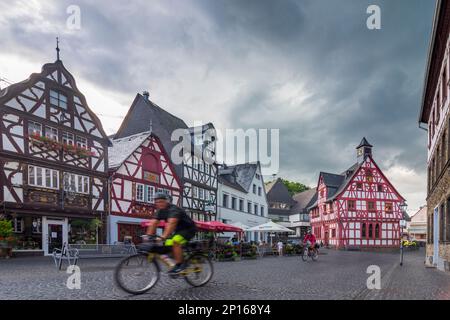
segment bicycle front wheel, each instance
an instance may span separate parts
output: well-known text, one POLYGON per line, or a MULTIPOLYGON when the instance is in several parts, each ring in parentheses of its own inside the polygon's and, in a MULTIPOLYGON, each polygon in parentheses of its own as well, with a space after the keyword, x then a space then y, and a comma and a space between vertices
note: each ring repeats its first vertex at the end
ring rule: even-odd
POLYGON ((117 264, 114 274, 115 283, 123 290, 134 295, 142 294, 150 290, 157 282, 159 280, 160 270, 159 266, 154 259, 149 260, 147 255, 143 254, 135 254, 124 259, 117 264))
POLYGON ((311 256, 311 257, 313 261, 317 261, 318 257, 318 250, 316 250, 318 249, 314 250, 314 252, 311 256))
POLYGON ((184 276, 185 280, 193 287, 199 287, 203 286, 208 283, 211 279, 214 273, 213 266, 212 262, 210 258, 204 255, 200 254, 194 254, 186 260, 187 266, 184 276))

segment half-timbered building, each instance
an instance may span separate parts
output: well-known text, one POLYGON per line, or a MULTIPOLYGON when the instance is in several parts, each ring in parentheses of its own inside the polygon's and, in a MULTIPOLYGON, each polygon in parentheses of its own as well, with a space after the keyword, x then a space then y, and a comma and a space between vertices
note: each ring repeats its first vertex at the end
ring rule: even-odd
POLYGON ((50 254, 55 247, 60 247, 65 242, 96 242, 98 229, 105 214, 107 199, 108 139, 99 120, 89 107, 83 94, 78 90, 74 78, 58 58, 56 62, 43 65, 41 73, 34 73, 25 81, 11 85, 0 91, 0 209, 2 216, 13 221, 17 250, 33 250, 38 253, 50 254))
POLYGON ((184 121, 161 108, 150 100, 148 91, 137 95, 118 131, 115 135, 115 140, 147 131, 151 128, 154 133, 158 136, 172 163, 176 174, 180 179, 182 190, 181 205, 194 220, 203 221, 215 220, 216 213, 217 185, 217 166, 215 162, 215 131, 212 124, 194 127, 188 127, 184 121), (189 142, 181 148, 174 148, 180 146, 180 140, 172 139, 172 134, 178 130, 184 132, 182 136, 189 142))
POLYGON ((400 220, 405 216, 401 206, 405 201, 390 182, 372 158, 372 147, 364 137, 357 149, 357 162, 341 174, 321 172, 319 176, 317 187, 317 200, 309 209, 311 228, 317 239, 325 245, 341 249, 356 248, 360 249, 371 248, 398 248, 400 244, 400 220))
POLYGON ((129 236, 135 244, 141 242, 140 236, 146 232, 140 223, 152 218, 155 210, 154 203, 154 193, 159 192, 167 193, 172 196, 172 204, 181 205, 181 185, 168 155, 158 137, 151 132, 146 132, 126 137, 112 140, 112 145, 109 149, 109 163, 111 182, 110 197, 111 209, 108 221, 109 229, 109 243, 122 242, 129 236))

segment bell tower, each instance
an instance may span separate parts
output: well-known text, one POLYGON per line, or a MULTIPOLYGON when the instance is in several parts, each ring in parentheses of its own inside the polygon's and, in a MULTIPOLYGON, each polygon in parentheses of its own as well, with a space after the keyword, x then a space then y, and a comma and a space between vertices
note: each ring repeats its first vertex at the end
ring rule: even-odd
POLYGON ((364 137, 356 148, 357 152, 357 160, 358 164, 361 164, 367 157, 368 156, 372 157, 372 150, 373 146, 367 141, 365 137, 364 137))

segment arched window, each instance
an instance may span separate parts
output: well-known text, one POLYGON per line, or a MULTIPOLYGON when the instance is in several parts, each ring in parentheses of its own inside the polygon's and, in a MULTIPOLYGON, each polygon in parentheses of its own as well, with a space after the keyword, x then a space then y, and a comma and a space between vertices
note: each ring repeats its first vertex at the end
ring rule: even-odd
POLYGON ((366 224, 364 223, 362 224, 361 237, 365 238, 366 236, 366 224))
POLYGON ((375 238, 378 239, 380 238, 380 234, 379 225, 378 222, 375 227, 375 238))
POLYGON ((368 237, 371 238, 373 237, 373 225, 371 224, 369 224, 369 233, 368 237))

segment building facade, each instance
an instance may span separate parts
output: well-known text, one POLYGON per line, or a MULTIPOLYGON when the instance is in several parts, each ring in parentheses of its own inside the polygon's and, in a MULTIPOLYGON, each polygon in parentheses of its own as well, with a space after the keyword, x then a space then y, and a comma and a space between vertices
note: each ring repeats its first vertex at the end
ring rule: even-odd
POLYGON ((427 219, 428 223, 427 238, 426 263, 430 266, 435 266, 441 270, 450 270, 450 170, 449 165, 450 161, 450 143, 449 90, 449 68, 450 64, 449 53, 450 47, 449 43, 450 27, 450 3, 438 0, 436 4, 433 26, 432 37, 430 43, 421 109, 419 116, 419 126, 427 131, 428 135, 427 154, 428 179, 427 186, 427 219))
POLYGON ((290 237, 303 238, 307 231, 311 226, 309 217, 308 208, 314 204, 317 200, 317 193, 315 188, 295 194, 292 199, 296 202, 291 210, 291 214, 289 218, 290 225, 284 225, 295 231, 295 234, 288 236, 290 237))
POLYGON ((141 227, 141 223, 153 217, 155 211, 154 196, 156 192, 166 193, 172 196, 172 204, 181 205, 181 185, 169 157, 165 151, 158 137, 150 132, 145 132, 131 136, 112 140, 112 145, 109 149, 109 166, 111 186, 110 191, 111 206, 108 218, 109 243, 123 242, 126 237, 130 237, 134 243, 139 243, 143 240, 139 237, 145 233, 145 228, 141 227))
MULTIPOLYGON (((249 163, 230 166, 225 165, 219 169, 219 185, 218 190, 219 199, 217 220, 229 224, 239 223, 249 227, 253 227, 268 222, 268 205, 263 178, 261 171, 260 162, 256 163, 249 163)), ((262 233, 252 232, 246 232, 246 241, 265 241, 267 236, 262 233)))
POLYGON ((400 244, 401 231, 400 222, 403 218, 404 212, 401 206, 405 201, 390 182, 372 158, 372 147, 364 137, 357 149, 357 162, 343 173, 336 174, 321 172, 319 176, 317 187, 317 200, 309 209, 312 230, 318 240, 325 245, 340 249, 356 248, 361 249, 386 248, 398 248, 400 244))
POLYGON ((94 243, 105 240, 102 230, 97 229, 105 222, 107 202, 108 139, 99 120, 88 106, 85 97, 78 89, 73 77, 59 59, 54 63, 45 64, 40 73, 34 73, 27 80, 10 86, 0 91, 0 211, 2 216, 13 221, 15 236, 17 238, 16 251, 22 250, 39 254, 51 254, 54 248, 61 248, 63 243, 94 243))
POLYGON ((407 224, 407 232, 410 239, 420 242, 424 244, 426 243, 427 235, 427 206, 422 206, 416 213, 411 216, 411 220, 407 224))
POLYGON ((269 209, 268 214, 270 219, 277 223, 286 223, 286 225, 289 225, 289 216, 293 215, 292 209, 296 203, 289 192, 287 188, 283 183, 282 178, 278 178, 266 184, 267 200, 269 205, 269 209))
POLYGON ((142 94, 137 94, 126 116, 114 138, 119 139, 151 130, 160 140, 162 145, 169 156, 176 174, 180 179, 182 190, 181 205, 194 220, 203 221, 215 220, 217 205, 217 166, 215 162, 215 131, 212 124, 196 127, 188 127, 184 121, 166 111, 152 102, 147 91, 142 94), (172 141, 172 133, 175 137, 172 141))

